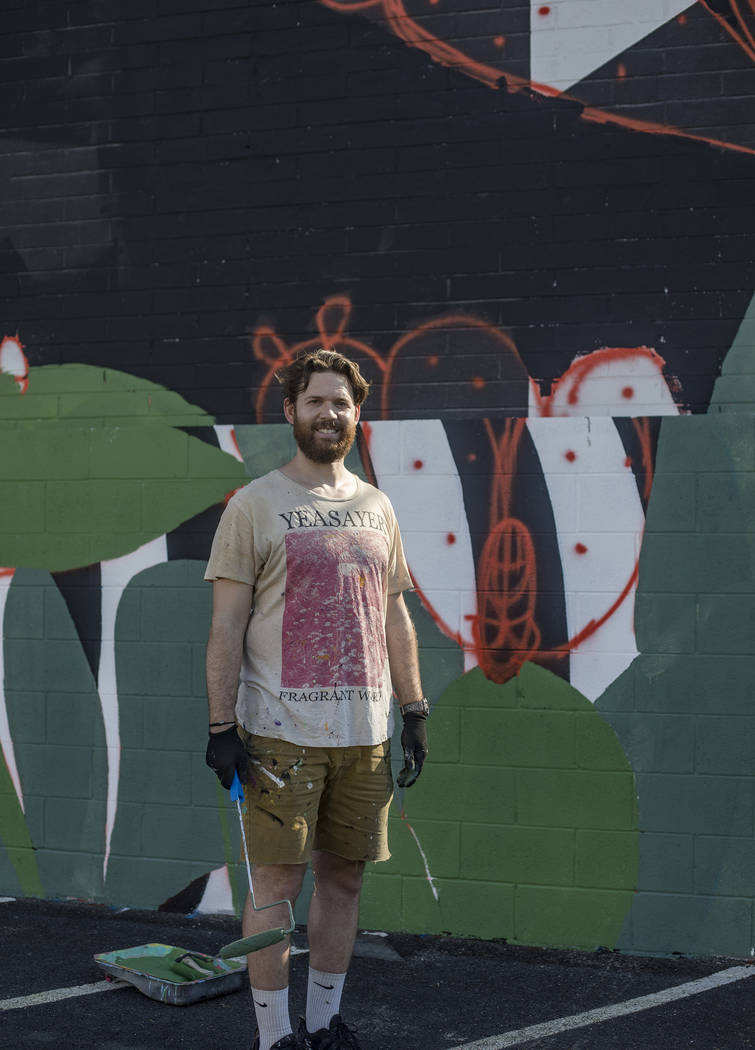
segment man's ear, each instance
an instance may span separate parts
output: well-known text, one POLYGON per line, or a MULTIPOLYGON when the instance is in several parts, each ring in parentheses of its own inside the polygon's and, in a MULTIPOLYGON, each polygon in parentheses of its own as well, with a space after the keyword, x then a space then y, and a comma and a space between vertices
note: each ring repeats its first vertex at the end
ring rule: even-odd
POLYGON ((355 424, 359 421, 361 413, 361 404, 356 406, 355 407, 355 424))
POLYGON ((285 398, 283 404, 283 409, 284 415, 289 424, 294 424, 295 408, 294 403, 289 398, 285 398))

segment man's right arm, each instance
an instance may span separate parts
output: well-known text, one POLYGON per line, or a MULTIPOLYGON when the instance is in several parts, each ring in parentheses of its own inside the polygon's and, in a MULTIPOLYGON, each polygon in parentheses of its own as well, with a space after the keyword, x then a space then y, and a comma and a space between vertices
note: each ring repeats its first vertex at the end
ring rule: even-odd
POLYGON ((213 612, 206 657, 206 671, 209 717, 209 738, 206 758, 207 764, 215 771, 225 788, 229 788, 236 770, 245 781, 246 765, 245 752, 235 729, 235 711, 245 634, 249 619, 253 596, 253 587, 249 584, 227 579, 216 579, 213 584, 213 612))

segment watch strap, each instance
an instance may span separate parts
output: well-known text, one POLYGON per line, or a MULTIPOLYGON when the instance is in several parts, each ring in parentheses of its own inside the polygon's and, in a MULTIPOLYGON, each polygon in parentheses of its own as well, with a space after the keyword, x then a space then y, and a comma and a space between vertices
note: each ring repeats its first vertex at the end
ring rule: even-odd
POLYGON ((400 706, 402 717, 409 713, 421 714, 425 716, 429 716, 429 705, 427 699, 422 699, 424 700, 411 702, 400 706))

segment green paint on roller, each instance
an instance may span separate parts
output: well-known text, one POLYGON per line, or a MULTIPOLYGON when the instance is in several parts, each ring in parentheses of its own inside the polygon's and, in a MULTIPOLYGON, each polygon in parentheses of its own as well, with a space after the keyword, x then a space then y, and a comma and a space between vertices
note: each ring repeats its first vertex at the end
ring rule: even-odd
POLYGON ((254 952, 279 942, 286 937, 287 931, 282 928, 273 928, 255 935, 235 941, 221 948, 219 956, 224 959, 234 958, 254 952))
POLYGON ((220 966, 209 956, 203 953, 189 952, 182 948, 159 945, 146 945, 139 949, 120 953, 113 953, 109 959, 113 964, 175 984, 211 978, 228 972, 224 966, 220 966))

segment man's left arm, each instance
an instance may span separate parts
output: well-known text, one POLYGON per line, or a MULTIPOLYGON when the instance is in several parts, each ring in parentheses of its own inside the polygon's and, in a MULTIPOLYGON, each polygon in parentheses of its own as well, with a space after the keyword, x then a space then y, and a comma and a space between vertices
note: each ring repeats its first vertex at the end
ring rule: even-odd
POLYGON ((410 787, 420 775, 428 751, 426 721, 427 717, 427 706, 423 696, 420 673, 416 633, 401 593, 388 594, 385 631, 392 684, 402 710, 403 724, 401 739, 404 756, 404 766, 398 777, 399 787, 410 787))

